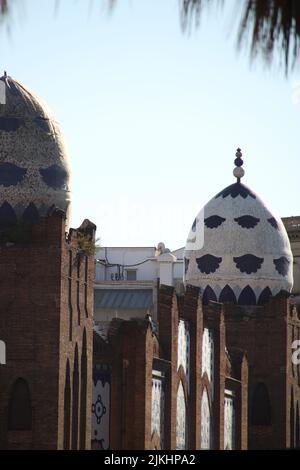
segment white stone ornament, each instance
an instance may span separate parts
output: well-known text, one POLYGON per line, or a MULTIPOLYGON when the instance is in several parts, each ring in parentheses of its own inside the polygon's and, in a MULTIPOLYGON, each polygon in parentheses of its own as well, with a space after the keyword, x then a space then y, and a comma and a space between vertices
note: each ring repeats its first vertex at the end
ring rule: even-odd
POLYGON ((245 174, 245 172, 243 168, 241 167, 235 167, 233 171, 233 174, 236 178, 241 179, 245 174))

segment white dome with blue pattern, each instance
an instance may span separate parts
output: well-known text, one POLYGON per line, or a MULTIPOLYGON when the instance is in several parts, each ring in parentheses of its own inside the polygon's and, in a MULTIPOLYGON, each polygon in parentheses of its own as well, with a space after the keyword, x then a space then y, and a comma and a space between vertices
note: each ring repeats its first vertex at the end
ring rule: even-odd
POLYGON ((41 217, 45 216, 55 208, 64 211, 68 222, 71 199, 70 184, 70 168, 69 161, 60 127, 44 103, 20 83, 5 74, 0 80, 1 103, 0 108, 0 233, 18 223, 33 224, 38 222, 41 217))
MULTIPOLYGON (((273 296, 282 291, 290 292, 293 285, 293 258, 287 233, 281 219, 265 204, 261 198, 239 181, 244 173, 235 169, 234 175, 238 176, 237 182, 227 187, 207 203, 197 216, 190 231, 185 248, 185 283, 201 287, 204 304, 211 300, 222 302, 232 302, 244 305, 264 304, 273 296)), ((238 149, 235 162, 239 170, 243 170, 240 149, 238 149)))

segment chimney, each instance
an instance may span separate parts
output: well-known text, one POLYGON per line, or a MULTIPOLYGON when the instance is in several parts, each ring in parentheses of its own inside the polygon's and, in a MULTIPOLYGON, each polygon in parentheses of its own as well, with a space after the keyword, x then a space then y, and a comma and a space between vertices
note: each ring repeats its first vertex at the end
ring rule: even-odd
POLYGON ((177 260, 176 256, 169 252, 164 252, 158 256, 157 260, 159 264, 159 271, 160 285, 162 285, 173 286, 174 284, 173 269, 173 265, 177 260))

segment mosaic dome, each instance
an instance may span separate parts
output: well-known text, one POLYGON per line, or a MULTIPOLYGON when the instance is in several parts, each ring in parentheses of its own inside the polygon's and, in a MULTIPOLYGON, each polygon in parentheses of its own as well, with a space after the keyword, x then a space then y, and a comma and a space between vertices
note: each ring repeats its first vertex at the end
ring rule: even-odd
POLYGON ((238 181, 223 190, 207 203, 197 216, 190 231, 185 248, 185 272, 184 277, 185 283, 201 287, 204 304, 211 300, 225 302, 232 302, 244 305, 264 304, 273 296, 282 291, 290 292, 293 284, 293 258, 287 233, 281 220, 265 203, 260 197, 240 181, 244 173, 240 149, 238 149, 235 162, 237 166, 233 172, 238 181))
POLYGON ((60 127, 44 103, 20 83, 5 74, 0 80, 0 95, 1 99, 0 112, 0 230, 6 229, 18 222, 22 222, 30 224, 38 222, 41 216, 46 216, 52 208, 58 208, 64 211, 68 220, 71 200, 70 187, 70 168, 62 134, 60 127))

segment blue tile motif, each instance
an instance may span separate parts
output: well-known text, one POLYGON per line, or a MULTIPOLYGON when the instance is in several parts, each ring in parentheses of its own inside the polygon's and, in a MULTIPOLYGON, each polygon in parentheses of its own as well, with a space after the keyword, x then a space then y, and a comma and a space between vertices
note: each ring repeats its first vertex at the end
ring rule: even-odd
POLYGON ((63 189, 66 183, 67 178, 67 174, 66 170, 58 165, 54 164, 49 167, 45 169, 41 169, 39 170, 43 180, 46 184, 54 189, 63 189))
POLYGON ((289 268, 289 264, 290 264, 289 260, 285 257, 284 256, 277 259, 274 259, 273 261, 276 270, 280 275, 285 276, 288 274, 289 268))
POLYGON ((0 229, 6 229, 12 226, 17 223, 17 218, 14 210, 10 204, 6 201, 1 205, 0 210, 0 229))
POLYGON ((239 257, 234 257, 233 259, 236 264, 236 266, 240 271, 240 272, 249 274, 254 273, 256 273, 261 267, 264 261, 264 259, 251 254, 247 254, 239 257))
POLYGON ((0 185, 2 185, 5 187, 14 186, 18 184, 18 183, 22 181, 27 171, 26 169, 17 166, 17 165, 10 163, 7 162, 0 164, 0 185))
POLYGON ((199 258, 196 258, 197 265, 199 270, 203 273, 209 274, 214 272, 219 268, 221 261, 222 263, 222 258, 220 257, 216 257, 212 255, 208 254, 205 255, 199 258))
POLYGON ((226 219, 217 215, 214 215, 204 219, 205 226, 211 229, 219 227, 226 219))
POLYGON ((260 219, 252 216, 250 215, 245 215, 234 219, 234 221, 238 223, 242 228, 244 228, 248 229, 253 228, 259 223, 260 219))

